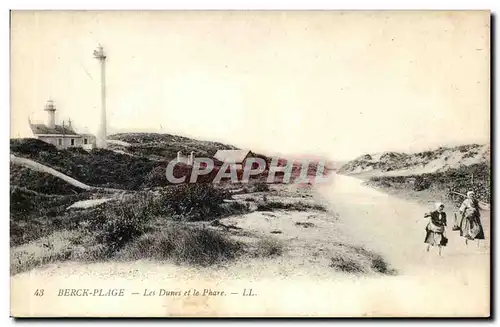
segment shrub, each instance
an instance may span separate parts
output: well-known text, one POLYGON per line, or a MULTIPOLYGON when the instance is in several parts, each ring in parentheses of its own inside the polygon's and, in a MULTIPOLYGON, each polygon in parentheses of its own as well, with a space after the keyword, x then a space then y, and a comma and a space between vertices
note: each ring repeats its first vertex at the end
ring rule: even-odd
POLYGON ((18 261, 12 261, 10 272, 12 275, 33 269, 37 267, 52 263, 64 261, 68 260, 71 256, 71 249, 65 248, 55 252, 51 252, 47 254, 41 256, 37 256, 32 253, 25 252, 14 259, 18 261))
POLYGON ((379 185, 382 187, 391 187, 392 185, 392 184, 384 180, 382 180, 379 185))
POLYGON ((98 209, 94 218, 90 219, 88 224, 84 226, 87 232, 95 235, 95 240, 99 243, 105 245, 110 253, 115 252, 126 244, 144 233, 147 227, 148 223, 152 217, 152 213, 147 201, 134 201, 115 204, 104 207, 104 209, 98 209))
POLYGON ((177 223, 173 223, 168 225, 162 230, 156 232, 145 234, 118 253, 119 258, 136 260, 143 258, 162 260, 171 260, 179 264, 183 263, 195 265, 206 266, 232 259, 241 253, 242 248, 240 243, 233 241, 216 231, 204 228, 195 227, 191 227, 177 223))
POLYGON ((478 152, 476 151, 471 151, 469 152, 464 154, 462 158, 472 158, 478 154, 478 152))
MULTIPOLYGON (((465 194, 470 190, 474 191, 479 200, 487 202, 491 202, 490 181, 491 169, 489 163, 481 163, 468 166, 463 166, 442 172, 428 173, 420 175, 402 176, 371 177, 369 182, 377 186, 388 187, 396 187, 400 186, 407 187, 412 184, 406 182, 414 179, 413 190, 418 191, 424 190, 432 187, 450 195, 449 191, 454 191, 460 193, 465 194)), ((463 200, 453 196, 452 199, 459 201, 463 200)))
POLYGON ((221 206, 225 199, 230 198, 230 194, 225 190, 215 187, 211 184, 183 184, 166 188, 155 202, 154 209, 157 214, 171 216, 177 220, 195 221, 215 219, 224 213, 224 209, 221 206))
POLYGON ((470 144, 466 145, 463 145, 458 147, 458 150, 462 153, 468 152, 468 151, 479 147, 481 145, 475 144, 470 144))
POLYGON ((74 235, 74 232, 62 230, 63 231, 55 232, 48 236, 32 242, 25 246, 21 246, 16 248, 12 248, 10 252, 11 270, 11 274, 15 274, 21 272, 32 269, 39 266, 51 263, 68 260, 70 258, 72 250, 71 239, 74 235))
POLYGON ((254 184, 254 191, 257 192, 268 192, 270 189, 268 184, 264 182, 258 182, 254 184))
POLYGON ((366 269, 363 264, 360 263, 356 258, 342 255, 340 254, 335 254, 331 259, 330 267, 334 268, 335 270, 350 273, 367 273, 366 269))
POLYGON ((283 251, 283 247, 282 243, 275 239, 271 238, 266 238, 262 239, 257 243, 254 255, 258 257, 270 257, 282 255, 283 251))
POLYGON ((305 228, 313 228, 317 226, 313 223, 307 222, 296 222, 295 225, 298 226, 305 228))
POLYGON ((355 246, 340 244, 337 252, 332 256, 330 266, 336 270, 349 273, 368 273, 373 272, 390 275, 396 274, 395 270, 389 267, 389 265, 382 256, 376 253, 359 246, 355 246))
POLYGON ((109 250, 105 244, 88 244, 85 246, 75 247, 72 252, 70 258, 71 260, 89 262, 101 261, 107 259, 111 254, 109 250))
POLYGON ((302 202, 295 202, 287 203, 275 201, 268 201, 270 202, 265 202, 257 204, 257 211, 271 211, 275 209, 298 211, 316 210, 319 211, 328 211, 324 206, 317 204, 310 204, 302 202))
POLYGON ((55 146, 49 143, 42 141, 38 139, 30 138, 26 138, 22 139, 10 139, 10 151, 20 154, 37 154, 42 151, 53 152, 58 152, 55 146))
POLYGON ((386 261, 380 254, 367 250, 363 247, 355 247, 357 246, 353 247, 353 248, 355 252, 363 256, 368 259, 370 263, 370 267, 373 271, 384 274, 389 274, 391 275, 396 273, 395 269, 390 268, 388 263, 386 261))
POLYGON ((430 180, 424 177, 420 176, 416 176, 415 181, 413 186, 413 190, 418 191, 420 191, 428 189, 431 185, 432 184, 430 180))
MULTIPOLYGON (((150 173, 149 172, 146 176, 144 180, 143 187, 151 187, 176 185, 167 180, 166 173, 166 165, 163 164, 153 169, 150 173)), ((177 163, 173 168, 173 176, 176 178, 185 178, 184 182, 178 184, 185 184, 189 183, 193 167, 183 163, 177 163)), ((212 183, 216 177, 219 171, 220 167, 214 167, 212 171, 207 174, 198 176, 195 183, 201 184, 208 183, 212 183)), ((220 182, 223 183, 231 179, 229 178, 223 177, 220 182)), ((237 171, 238 178, 241 178, 242 171, 237 171)))
POLYGON ((151 218, 157 216, 170 220, 190 221, 209 220, 249 211, 249 205, 237 202, 223 202, 231 196, 226 190, 216 188, 211 184, 186 184, 167 187, 158 196, 151 192, 139 192, 126 196, 126 200, 108 202, 99 207, 81 210, 73 210, 67 211, 67 207, 77 201, 90 198, 92 194, 86 193, 67 195, 46 195, 11 185, 11 214, 10 218, 11 234, 11 244, 15 245, 30 241, 49 234, 60 229, 74 230, 84 224, 87 231, 98 230, 99 242, 104 242, 114 248, 118 248, 124 243, 140 234, 151 218))
POLYGON ((223 203, 221 206, 221 213, 219 217, 226 216, 234 215, 249 212, 250 210, 250 204, 242 202, 234 201, 235 202, 223 203))
POLYGON ((10 186, 10 240, 11 246, 18 245, 50 234, 56 230, 63 229, 70 229, 78 227, 78 221, 84 217, 85 213, 74 214, 66 212, 66 208, 71 204, 77 201, 90 198, 90 193, 85 193, 66 195, 49 195, 43 194, 17 186, 10 186))
POLYGON ((28 219, 32 217, 39 217, 47 215, 53 217, 64 213, 67 207, 74 202, 90 198, 90 193, 84 193, 68 195, 49 195, 36 192, 23 187, 11 186, 10 189, 10 207, 11 217, 22 219, 28 219))

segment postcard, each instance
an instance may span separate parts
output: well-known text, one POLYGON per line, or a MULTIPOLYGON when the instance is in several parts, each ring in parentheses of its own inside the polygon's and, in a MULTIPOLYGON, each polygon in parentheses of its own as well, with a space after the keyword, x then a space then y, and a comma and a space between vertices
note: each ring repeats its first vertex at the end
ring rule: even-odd
POLYGON ((10 271, 11 317, 489 317, 491 277, 490 30, 490 11, 216 11, 15 11, 11 11, 10 206, 10 271))

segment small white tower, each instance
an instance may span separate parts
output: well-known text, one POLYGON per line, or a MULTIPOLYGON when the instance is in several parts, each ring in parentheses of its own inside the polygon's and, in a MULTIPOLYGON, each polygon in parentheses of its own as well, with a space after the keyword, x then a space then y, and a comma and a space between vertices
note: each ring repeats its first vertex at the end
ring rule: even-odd
POLYGON ((191 166, 194 165, 194 153, 195 152, 191 151, 188 157, 188 161, 187 164, 191 166))
POLYGON ((44 110, 47 111, 47 127, 52 128, 56 127, 55 126, 55 113, 56 109, 53 100, 49 99, 46 104, 44 110))
POLYGON ((106 109, 106 93, 105 70, 105 64, 106 56, 104 52, 103 48, 100 44, 93 53, 95 59, 99 60, 101 71, 101 120, 96 140, 96 146, 100 148, 106 148, 107 144, 106 140, 107 138, 107 132, 106 109))

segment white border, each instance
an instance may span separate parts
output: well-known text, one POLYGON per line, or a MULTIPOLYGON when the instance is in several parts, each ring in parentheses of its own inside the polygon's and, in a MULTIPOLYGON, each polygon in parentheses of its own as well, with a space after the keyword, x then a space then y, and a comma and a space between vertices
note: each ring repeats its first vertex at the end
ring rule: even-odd
POLYGON ((8 1, 12 4, 6 8, 15 9, 83 9, 87 10, 134 9, 140 10, 149 9, 263 9, 267 10, 272 9, 328 9, 357 10, 414 10, 418 9, 431 10, 454 10, 473 9, 477 10, 486 9, 491 9, 497 6, 494 0, 466 0, 444 1, 431 0, 409 1, 393 1, 381 0, 377 1, 363 0, 352 0, 348 1, 330 0, 236 0, 190 0, 176 1, 168 0, 164 1, 144 0, 139 1, 127 0, 118 1, 92 0, 83 1, 79 0, 75 1, 45 1, 41 2, 32 0, 8 1))

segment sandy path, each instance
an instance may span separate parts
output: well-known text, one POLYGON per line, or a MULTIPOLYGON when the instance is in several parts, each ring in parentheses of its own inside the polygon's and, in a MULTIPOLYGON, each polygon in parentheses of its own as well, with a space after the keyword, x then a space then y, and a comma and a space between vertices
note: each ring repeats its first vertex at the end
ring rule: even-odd
POLYGON ((423 214, 434 209, 432 203, 426 206, 403 199, 397 198, 363 185, 361 181, 352 177, 338 175, 333 185, 320 187, 319 193, 332 204, 332 209, 341 216, 346 218, 340 221, 345 231, 355 239, 364 244, 369 248, 383 253, 396 268, 405 274, 420 273, 431 265, 435 268, 450 270, 465 266, 471 266, 477 262, 481 262, 481 271, 489 269, 489 257, 490 253, 489 236, 489 227, 490 211, 482 211, 482 221, 486 235, 486 240, 482 241, 478 249, 476 242, 466 247, 463 240, 456 231, 451 231, 452 217, 456 208, 445 207, 450 227, 447 231, 449 242, 448 246, 443 249, 443 257, 437 257, 437 249, 431 249, 431 253, 426 253, 423 241, 425 234, 424 229, 428 221, 423 214))
MULTIPOLYGON (((175 315, 188 316, 246 315, 295 316, 313 315, 328 316, 482 316, 489 315, 489 244, 485 243, 479 249, 474 246, 466 247, 456 234, 449 235, 450 242, 442 257, 424 251, 423 243, 425 220, 421 217, 429 208, 404 200, 395 198, 361 185, 361 181, 345 176, 336 176, 333 184, 318 186, 318 195, 328 201, 340 218, 334 222, 322 215, 316 222, 322 229, 293 229, 291 223, 308 219, 297 215, 281 222, 271 219, 273 226, 287 232, 280 235, 294 245, 299 237, 313 246, 321 238, 334 242, 337 234, 334 230, 343 231, 343 239, 382 253, 401 274, 397 276, 348 276, 333 272, 323 261, 312 261, 301 253, 298 245, 286 254, 275 259, 257 260, 241 260, 224 268, 196 269, 154 262, 108 263, 85 265, 71 263, 50 266, 14 276, 11 280, 13 312, 18 314, 59 315, 63 312, 68 315, 153 316, 175 315), (238 293, 234 295, 186 297, 143 297, 144 290, 161 288, 178 289, 182 290, 212 288, 238 293), (58 288, 125 288, 126 296, 121 298, 57 297, 58 288), (242 298, 242 289, 251 287, 259 296, 242 298), (46 289, 46 298, 36 298, 31 293, 42 286, 46 289), (138 291, 142 295, 129 295, 138 291)), ((256 224, 249 219, 241 221, 250 228, 256 224)))
MULTIPOLYGON (((487 314, 489 310, 490 228, 490 211, 482 211, 482 223, 485 231, 486 239, 478 247, 476 242, 466 246, 458 231, 451 231, 452 217, 456 208, 446 208, 449 227, 446 234, 449 239, 448 246, 443 249, 443 257, 438 257, 436 248, 431 248, 431 252, 425 252, 424 229, 428 221, 423 217, 424 213, 433 209, 433 204, 426 206, 388 195, 380 191, 362 185, 362 181, 351 177, 339 175, 335 177, 334 185, 320 187, 320 194, 331 203, 335 211, 342 217, 341 222, 343 230, 368 248, 381 252, 399 272, 401 276, 396 279, 408 280, 408 285, 420 280, 421 285, 414 285, 416 294, 423 292, 429 303, 436 298, 440 298, 441 303, 436 305, 433 312, 448 312, 447 306, 453 315, 466 315, 487 314)), ((387 289, 391 288, 392 281, 387 283, 387 289)), ((400 295, 403 300, 404 295, 400 295)))

